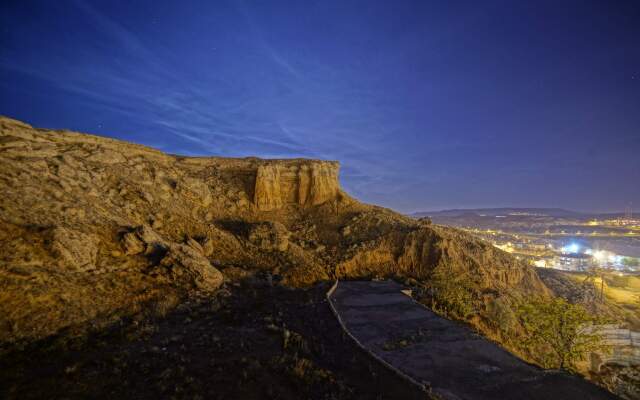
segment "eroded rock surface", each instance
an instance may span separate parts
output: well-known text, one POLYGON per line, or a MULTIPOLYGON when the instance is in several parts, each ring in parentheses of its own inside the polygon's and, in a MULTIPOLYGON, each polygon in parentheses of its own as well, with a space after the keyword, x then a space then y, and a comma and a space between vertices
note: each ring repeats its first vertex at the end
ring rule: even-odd
POLYGON ((315 161, 287 163, 277 161, 270 164, 259 166, 256 175, 255 193, 254 200, 256 207, 262 211, 269 211, 279 209, 288 204, 295 204, 301 206, 314 206, 322 204, 328 201, 335 200, 339 193, 338 173, 339 165, 335 162, 323 162, 315 161))
POLYGON ((191 286, 200 290, 207 292, 212 292, 219 288, 223 282, 223 277, 222 273, 210 264, 210 263, 198 249, 191 245, 187 244, 171 244, 168 248, 166 253, 161 260, 159 265, 165 268, 167 272, 173 280, 187 287, 191 286))
POLYGON ((283 252, 287 250, 289 246, 289 239, 290 233, 281 223, 275 222, 265 222, 261 223, 258 223, 251 226, 249 234, 249 241, 263 250, 275 250, 283 252))
POLYGON ((101 327, 172 298, 184 299, 196 295, 211 296, 228 281, 247 279, 257 272, 271 276, 274 285, 305 286, 337 278, 391 277, 427 281, 435 274, 470 277, 475 321, 486 320, 491 299, 550 295, 534 270, 502 252, 457 231, 415 220, 385 209, 360 203, 339 189, 337 162, 299 159, 285 160, 262 160, 254 158, 179 157, 141 146, 107 138, 59 130, 35 129, 25 123, 0 117, 0 261, 0 345, 7 346, 34 341, 61 332, 81 332, 83 326, 101 327))
POLYGON ((96 264, 99 240, 93 235, 84 234, 69 228, 57 227, 51 230, 51 250, 53 254, 59 261, 62 266, 72 267, 75 271, 87 271, 95 269, 96 264))

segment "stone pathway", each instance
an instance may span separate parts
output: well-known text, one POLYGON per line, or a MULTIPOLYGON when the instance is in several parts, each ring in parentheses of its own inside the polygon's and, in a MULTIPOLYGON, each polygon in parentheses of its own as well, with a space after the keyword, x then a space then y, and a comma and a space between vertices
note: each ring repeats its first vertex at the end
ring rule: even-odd
POLYGON ((350 335, 365 349, 413 381, 429 386, 433 393, 444 399, 515 399, 519 400, 534 399, 617 399, 617 397, 579 377, 556 371, 546 371, 528 364, 458 323, 438 316, 401 292, 403 286, 391 281, 343 281, 328 296, 333 309, 350 335))

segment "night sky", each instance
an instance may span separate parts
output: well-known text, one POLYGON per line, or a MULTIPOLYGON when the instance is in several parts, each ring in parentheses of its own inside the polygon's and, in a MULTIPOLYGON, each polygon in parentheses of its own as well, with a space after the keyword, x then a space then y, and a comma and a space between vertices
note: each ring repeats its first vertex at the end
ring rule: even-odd
POLYGON ((585 211, 623 211, 630 202, 640 211, 640 2, 611 1, 345 1, 64 1, 4 0, 0 6, 0 113, 41 127, 62 128, 111 136, 183 155, 305 157, 340 160, 342 185, 356 198, 406 212, 450 208, 517 206, 522 207, 560 207, 585 211))

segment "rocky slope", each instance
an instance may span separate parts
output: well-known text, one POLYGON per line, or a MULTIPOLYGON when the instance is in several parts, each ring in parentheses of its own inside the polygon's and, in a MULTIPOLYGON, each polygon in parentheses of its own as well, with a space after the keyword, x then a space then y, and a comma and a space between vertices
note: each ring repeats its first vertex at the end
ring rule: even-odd
POLYGON ((550 294, 532 267, 525 266, 505 253, 453 229, 433 226, 427 221, 417 221, 382 208, 359 203, 341 190, 338 181, 339 163, 304 159, 278 160, 180 157, 126 142, 74 132, 37 129, 18 121, 0 118, 0 254, 0 342, 5 350, 54 335, 74 335, 107 326, 127 316, 143 313, 164 314, 187 298, 216 295, 229 284, 257 273, 266 273, 275 284, 298 288, 334 278, 389 277, 427 281, 436 273, 467 277, 476 305, 475 320, 480 324, 495 299, 550 294))

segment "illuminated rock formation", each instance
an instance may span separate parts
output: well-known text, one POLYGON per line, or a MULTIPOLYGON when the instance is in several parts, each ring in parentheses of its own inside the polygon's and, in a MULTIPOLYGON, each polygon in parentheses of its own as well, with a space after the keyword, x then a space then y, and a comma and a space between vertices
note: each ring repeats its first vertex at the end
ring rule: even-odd
POLYGON ((300 206, 312 206, 319 205, 336 198, 339 191, 338 174, 339 164, 335 162, 308 160, 295 160, 291 161, 274 161, 257 167, 254 198, 254 205, 261 211, 268 211, 280 209, 286 204, 296 204, 300 206))
POLYGON ((281 208, 283 204, 282 200, 281 191, 280 168, 274 165, 266 165, 258 167, 256 175, 256 181, 254 198, 254 202, 257 208, 261 210, 267 211, 281 208))

